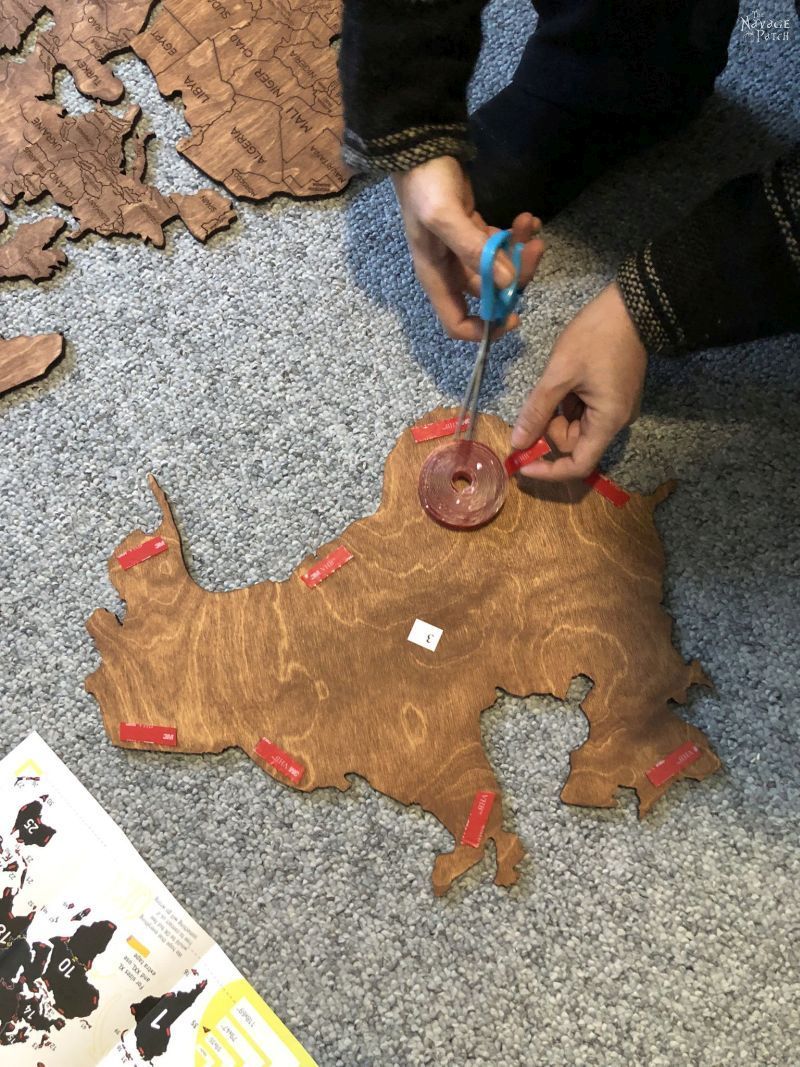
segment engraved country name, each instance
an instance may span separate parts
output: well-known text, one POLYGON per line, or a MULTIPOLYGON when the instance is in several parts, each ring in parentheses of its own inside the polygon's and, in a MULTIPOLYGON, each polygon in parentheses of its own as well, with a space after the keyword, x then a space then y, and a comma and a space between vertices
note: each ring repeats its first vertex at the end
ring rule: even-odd
POLYGON ((103 33, 104 39, 110 47, 118 46, 126 46, 129 42, 130 34, 114 33, 109 27, 105 25, 91 14, 87 14, 86 19, 87 24, 93 28, 103 33))
POLYGON ((232 44, 240 50, 245 57, 249 59, 253 57, 254 53, 253 51, 239 35, 234 33, 230 38, 232 44))
POLYGON ((312 79, 316 79, 318 75, 302 56, 297 53, 293 48, 290 54, 290 58, 294 59, 299 67, 312 79))
POLYGON ((255 71, 253 76, 271 92, 277 99, 283 95, 277 84, 270 75, 259 67, 255 71))
POLYGON ((94 85, 99 85, 101 80, 92 66, 85 59, 78 59, 75 65, 77 68, 83 71, 94 85))
POLYGON ((152 30, 150 35, 154 40, 158 44, 170 55, 177 55, 178 50, 176 46, 167 38, 165 34, 154 29, 152 30))
POLYGON ((310 134, 312 131, 312 127, 299 110, 294 106, 285 109, 284 114, 286 118, 291 120, 305 132, 310 134))
POLYGON ((207 6, 223 20, 227 20, 230 15, 230 11, 221 0, 205 0, 207 6))
POLYGON ((61 151, 64 147, 63 143, 55 136, 44 122, 36 115, 31 121, 31 125, 41 132, 44 140, 48 142, 51 146, 61 151))
POLYGON ((345 181, 345 175, 333 161, 315 145, 310 146, 310 154, 319 160, 338 181, 345 181))
POLYGON ((199 102, 204 103, 210 101, 210 96, 195 79, 187 75, 184 80, 184 83, 191 93, 199 102))
POLYGON ((247 195, 257 199, 258 195, 256 191, 248 181, 246 175, 241 172, 238 168, 233 168, 231 174, 237 180, 247 195))
POLYGON ((237 126, 232 126, 230 133, 231 138, 242 147, 246 153, 262 164, 266 162, 265 158, 253 143, 237 126))

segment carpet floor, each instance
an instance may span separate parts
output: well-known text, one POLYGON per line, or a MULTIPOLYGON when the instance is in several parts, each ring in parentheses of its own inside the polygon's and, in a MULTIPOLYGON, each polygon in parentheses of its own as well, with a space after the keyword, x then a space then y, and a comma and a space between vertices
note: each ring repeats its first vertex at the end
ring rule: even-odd
MULTIPOLYGON (((610 812, 565 808, 558 799, 570 751, 583 741, 587 726, 576 702, 505 697, 483 716, 485 744, 504 790, 509 822, 530 849, 519 886, 509 892, 493 887, 489 857, 440 901, 431 895, 430 868, 449 837, 430 815, 402 808, 358 780, 349 794, 300 795, 276 785, 238 750, 207 758, 127 753, 110 746, 82 679, 99 663, 83 623, 96 606, 122 610, 106 577, 106 558, 125 533, 158 520, 144 477, 153 470, 172 499, 196 579, 219 590, 287 576, 300 558, 378 505, 384 456, 408 422, 462 392, 474 350, 444 338, 413 279, 395 204, 387 183, 356 182, 345 195, 319 203, 239 204, 236 224, 204 247, 175 225, 163 252, 130 240, 87 239, 68 249, 71 265, 48 284, 5 284, 0 292, 0 335, 60 329, 69 337, 67 356, 49 376, 0 400, 0 735, 4 752, 36 728, 120 824, 160 877, 221 945, 323 1067, 737 1065, 800 1064, 800 641, 800 526, 797 337, 789 337, 652 364, 642 416, 612 458, 616 479, 643 491, 674 475, 680 488, 657 512, 668 558, 665 599, 683 656, 700 658, 716 689, 693 694, 685 714, 708 734, 725 766, 704 784, 679 783, 641 825, 629 794, 610 812)), ((547 228, 549 248, 516 337, 496 346, 483 406, 511 420, 565 322, 609 279, 624 252, 728 177, 758 165, 800 134, 800 24, 786 43, 758 44, 736 30, 719 93, 688 131, 614 170, 547 228)), ((190 191, 209 183, 173 150, 185 130, 180 105, 162 100, 142 63, 122 55, 113 65, 158 136, 151 172, 161 189, 190 191)), ((524 0, 496 0, 487 13, 487 43, 474 87, 476 101, 506 83, 532 23, 524 0)), ((72 111, 89 106, 62 76, 60 97, 72 111)), ((766 14, 792 15, 784 0, 766 14)), ((50 212, 46 203, 14 220, 50 212)))

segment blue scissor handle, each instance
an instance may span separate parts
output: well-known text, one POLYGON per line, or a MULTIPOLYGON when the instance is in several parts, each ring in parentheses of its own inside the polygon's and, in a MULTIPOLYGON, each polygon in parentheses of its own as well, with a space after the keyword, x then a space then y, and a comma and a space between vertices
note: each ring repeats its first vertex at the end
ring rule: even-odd
POLYGON ((483 247, 480 262, 481 285, 480 316, 485 322, 502 323, 515 308, 520 298, 519 281, 523 245, 518 243, 511 247, 511 230, 504 230, 491 235, 483 247), (501 249, 508 251, 515 271, 515 279, 506 289, 500 289, 495 285, 493 273, 495 259, 501 249))

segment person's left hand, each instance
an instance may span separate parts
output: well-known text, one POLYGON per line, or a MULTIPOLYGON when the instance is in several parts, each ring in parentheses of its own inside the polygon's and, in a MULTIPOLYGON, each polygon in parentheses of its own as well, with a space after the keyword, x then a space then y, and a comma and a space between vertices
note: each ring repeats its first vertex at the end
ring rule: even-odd
POLYGON ((585 477, 595 469, 606 448, 618 432, 637 418, 646 369, 647 355, 616 283, 612 283, 579 312, 558 337, 544 372, 522 407, 510 441, 515 449, 524 449, 545 434, 564 456, 552 461, 541 459, 520 469, 522 475, 543 480, 554 481, 585 477))

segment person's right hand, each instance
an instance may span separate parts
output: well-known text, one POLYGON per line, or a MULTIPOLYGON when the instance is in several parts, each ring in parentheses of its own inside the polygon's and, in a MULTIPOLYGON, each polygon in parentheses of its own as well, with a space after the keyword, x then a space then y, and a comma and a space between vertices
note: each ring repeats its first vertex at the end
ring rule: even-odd
POLYGON ((525 400, 512 433, 511 442, 513 449, 525 449, 544 434, 563 455, 553 461, 539 459, 521 468, 523 476, 553 481, 584 478, 594 470, 607 447, 619 431, 637 419, 647 366, 647 353, 617 284, 611 283, 579 311, 557 339, 541 378, 525 400))
MULTIPOLYGON (((480 296, 480 256, 486 239, 498 229, 487 224, 475 209, 471 187, 459 161, 450 155, 430 160, 406 172, 394 174, 393 178, 416 274, 449 336, 459 340, 480 341, 483 331, 483 321, 478 317, 467 314, 466 294, 480 296)), ((512 226, 512 241, 524 244, 519 284, 523 288, 531 279, 544 251, 544 244, 537 236, 540 224, 530 213, 518 215, 512 226)), ((495 283, 505 289, 513 280, 513 267, 506 253, 500 253, 495 260, 495 283)), ((498 336, 519 325, 519 317, 513 313, 493 335, 498 336)))

